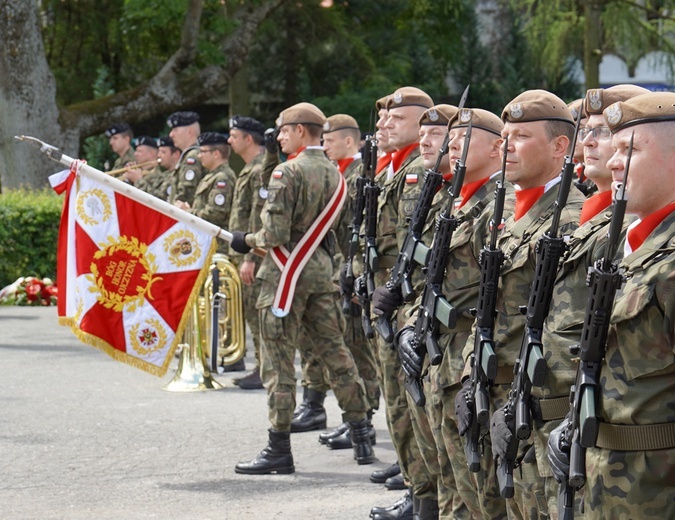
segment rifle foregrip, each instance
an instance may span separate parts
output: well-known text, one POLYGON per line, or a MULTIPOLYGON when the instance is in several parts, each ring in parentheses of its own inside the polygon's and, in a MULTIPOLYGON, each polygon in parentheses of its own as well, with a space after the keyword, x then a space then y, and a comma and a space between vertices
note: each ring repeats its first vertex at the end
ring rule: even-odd
POLYGON ((430 364, 436 366, 440 364, 443 358, 443 354, 437 339, 436 335, 430 331, 427 335, 426 343, 427 353, 429 360, 430 364))
POLYGON ((393 327, 391 323, 391 317, 386 315, 382 315, 377 317, 375 323, 375 329, 382 339, 388 344, 392 344, 394 339, 394 332, 393 327))
POLYGON ((513 464, 503 461, 497 466, 496 470, 500 494, 504 498, 513 498, 514 494, 513 469, 513 464))
POLYGON ((411 378, 410 376, 406 376, 404 385, 407 391, 417 406, 423 407, 426 402, 425 395, 421 384, 419 380, 415 378, 411 378))
POLYGON ((481 455, 478 440, 480 427, 476 424, 475 424, 470 427, 470 431, 468 432, 464 449, 469 470, 474 473, 478 473, 481 468, 481 455))
POLYGON ((374 333, 371 320, 366 314, 366 310, 364 306, 364 311, 362 315, 362 327, 364 334, 367 339, 374 339, 374 333))
POLYGON ((342 311, 345 316, 351 316, 351 298, 349 295, 345 294, 346 295, 343 295, 342 307, 342 311))

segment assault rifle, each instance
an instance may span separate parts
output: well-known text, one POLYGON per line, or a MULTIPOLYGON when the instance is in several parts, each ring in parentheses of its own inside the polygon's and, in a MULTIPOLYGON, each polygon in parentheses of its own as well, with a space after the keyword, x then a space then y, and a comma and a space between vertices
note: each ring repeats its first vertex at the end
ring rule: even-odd
POLYGON ((570 470, 568 483, 561 483, 559 487, 558 510, 560 520, 573 519, 574 490, 582 488, 586 480, 585 456, 587 448, 595 446, 598 432, 599 420, 596 411, 596 400, 600 393, 600 372, 604 358, 611 315, 616 293, 624 281, 624 277, 617 264, 613 260, 618 249, 627 203, 625 191, 633 147, 633 137, 631 135, 623 180, 615 195, 613 210, 604 257, 588 268, 587 284, 589 288, 586 315, 582 330, 580 345, 571 347, 572 355, 579 355, 580 361, 577 369, 576 380, 570 394, 570 405, 571 418, 569 426, 564 435, 563 442, 570 447, 570 470))
POLYGON ((375 287, 375 274, 379 269, 379 262, 376 245, 378 201, 380 191, 380 187, 375 181, 375 167, 377 160, 377 141, 371 138, 367 161, 369 162, 370 168, 366 170, 367 180, 364 187, 364 229, 363 274, 359 279, 359 283, 355 290, 359 296, 362 303, 362 325, 366 338, 373 339, 374 333, 370 316, 370 304, 375 287))
POLYGON ((376 142, 371 135, 366 137, 364 149, 364 159, 361 174, 356 180, 355 184, 356 192, 355 198, 353 204, 353 210, 352 221, 349 228, 351 232, 348 254, 345 264, 346 279, 349 286, 350 290, 343 295, 343 299, 342 310, 344 315, 351 316, 352 302, 352 297, 354 290, 354 283, 353 260, 359 248, 361 227, 364 219, 365 201, 365 188, 369 178, 374 177, 374 171, 377 161, 376 142))
MULTIPOLYGON (((451 189, 445 206, 437 221, 437 226, 425 271, 425 284, 414 330, 413 346, 422 360, 427 354, 432 365, 440 364, 442 354, 438 341, 438 330, 439 322, 450 328, 456 327, 457 311, 443 296, 442 289, 449 254, 449 250, 453 235, 460 222, 453 214, 455 200, 463 186, 466 169, 466 159, 471 138, 473 122, 471 119, 466 132, 462 155, 456 165, 451 189)), ((405 375, 405 388, 418 406, 425 406, 425 397, 420 379, 405 375)))
POLYGON ((493 333, 496 314, 496 298, 500 273, 505 254, 497 246, 498 234, 502 224, 506 190, 505 185, 505 172, 508 149, 508 137, 505 138, 501 177, 496 189, 494 214, 490 224, 491 235, 490 243, 485 245, 480 253, 479 259, 481 274, 477 307, 470 312, 476 317, 476 328, 473 352, 470 359, 471 373, 470 379, 471 389, 467 397, 467 403, 470 409, 473 408, 472 421, 466 434, 465 453, 470 471, 475 472, 480 471, 480 429, 487 424, 489 417, 489 400, 488 387, 495 378, 497 371, 497 359, 494 349, 493 333))
MULTIPOLYGON (((430 248, 422 242, 421 238, 425 223, 432 206, 434 197, 443 182, 443 177, 439 170, 443 157, 448 154, 449 136, 448 132, 440 149, 433 169, 426 171, 420 195, 409 223, 407 233, 395 264, 391 271, 390 279, 386 284, 387 289, 392 292, 401 293, 405 302, 409 302, 414 296, 411 278, 415 268, 419 265, 424 266, 427 260, 430 248)), ((391 323, 392 315, 387 313, 377 317, 375 325, 376 330, 386 343, 392 343, 394 336, 394 331, 391 323)), ((469 86, 467 86, 462 95, 458 108, 462 109, 468 96, 469 86)))
POLYGON ((542 330, 550 305, 556 275, 560 261, 567 247, 563 236, 557 236, 562 211, 567 202, 574 172, 573 155, 578 135, 581 117, 577 117, 573 139, 563 166, 558 194, 550 228, 538 240, 535 250, 536 258, 535 273, 527 305, 520 308, 521 312, 527 317, 519 354, 514 366, 514 378, 505 409, 506 422, 512 435, 505 459, 501 460, 497 468, 497 474, 501 496, 505 498, 514 497, 513 472, 520 440, 528 439, 531 435, 532 421, 530 410, 532 386, 540 387, 544 384, 546 369, 546 362, 543 355, 542 330))

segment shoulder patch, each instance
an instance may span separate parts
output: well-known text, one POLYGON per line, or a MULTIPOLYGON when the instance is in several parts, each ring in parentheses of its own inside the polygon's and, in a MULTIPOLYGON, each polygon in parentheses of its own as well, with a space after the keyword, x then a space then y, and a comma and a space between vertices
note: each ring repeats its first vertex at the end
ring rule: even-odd
POLYGON ((228 184, 224 181, 218 181, 216 184, 216 188, 225 188, 227 185, 228 184))
POLYGON ((272 175, 274 179, 279 179, 283 177, 283 171, 281 170, 274 170, 272 175))
POLYGON ((196 159, 192 157, 188 157, 186 160, 186 163, 190 165, 192 165, 196 163, 196 159))
POLYGON ((185 173, 185 179, 189 181, 193 180, 195 177, 195 172, 192 170, 187 170, 185 173))
POLYGON ((405 180, 406 184, 416 184, 418 181, 418 174, 414 173, 408 173, 405 180))
POLYGON ((221 206, 224 204, 225 200, 225 196, 222 194, 217 194, 214 198, 214 202, 216 205, 221 206))

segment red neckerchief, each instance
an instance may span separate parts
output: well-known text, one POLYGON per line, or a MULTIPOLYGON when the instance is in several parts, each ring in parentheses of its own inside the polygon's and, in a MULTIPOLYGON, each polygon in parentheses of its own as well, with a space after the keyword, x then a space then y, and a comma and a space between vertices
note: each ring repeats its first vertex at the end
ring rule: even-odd
POLYGON ((337 160, 337 166, 340 172, 340 173, 344 174, 344 173, 350 164, 354 161, 354 157, 351 157, 343 159, 337 160))
POLYGON ((467 184, 464 184, 460 192, 461 198, 461 202, 458 209, 462 208, 465 204, 478 190, 481 187, 489 180, 489 176, 484 178, 467 184))
POLYGON ((580 224, 583 224, 597 215, 603 210, 609 207, 612 201, 612 190, 607 190, 607 191, 595 194, 586 200, 583 205, 580 217, 580 224))
POLYGON ((393 153, 390 152, 383 155, 378 159, 376 167, 376 175, 378 175, 382 172, 385 171, 392 160, 393 153))
POLYGON ((584 174, 585 169, 585 165, 583 162, 579 162, 575 164, 574 169, 578 179, 580 182, 584 182, 586 179, 585 172, 584 174))
POLYGON ((306 149, 306 146, 303 146, 301 147, 293 153, 288 155, 287 158, 287 160, 291 160, 297 157, 300 153, 306 149))
POLYGON ((539 187, 515 191, 516 201, 514 217, 516 221, 526 214, 529 210, 544 193, 545 191, 545 186, 537 186, 539 187))
POLYGON ((394 174, 398 172, 401 166, 407 157, 420 145, 416 142, 411 144, 400 150, 393 152, 392 157, 392 163, 394 174))
POLYGON ((671 203, 663 208, 649 215, 643 219, 634 227, 630 229, 627 234, 627 240, 632 250, 635 251, 642 245, 645 240, 652 232, 671 212, 675 211, 675 203, 671 203))
POLYGON ((444 174, 443 175, 443 179, 445 182, 449 182, 452 180, 454 173, 452 172, 444 174))

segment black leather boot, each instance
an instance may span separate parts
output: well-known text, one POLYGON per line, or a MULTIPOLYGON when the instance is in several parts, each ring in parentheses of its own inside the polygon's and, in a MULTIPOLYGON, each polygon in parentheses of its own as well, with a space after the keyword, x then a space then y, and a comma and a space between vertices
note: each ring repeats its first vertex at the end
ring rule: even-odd
POLYGON ((370 517, 374 520, 413 520, 413 508, 412 495, 410 491, 409 491, 392 506, 386 507, 375 507, 371 509, 370 517))
POLYGON ((401 473, 399 462, 398 461, 390 466, 382 470, 377 470, 373 472, 370 476, 371 482, 380 484, 384 484, 388 478, 393 477, 401 473))
POLYGON ((439 520, 439 510, 438 503, 436 500, 425 498, 420 499, 413 497, 413 520, 439 520))
MULTIPOLYGON (((353 447, 352 443, 349 428, 341 434, 328 439, 325 443, 330 449, 348 449, 353 447)), ((370 440, 372 446, 376 445, 376 433, 372 423, 368 425, 368 433, 370 440)))
POLYGON ((391 490, 401 490, 406 489, 406 485, 403 476, 400 474, 394 476, 387 479, 384 484, 386 489, 391 490))
POLYGON ((267 447, 262 450, 252 461, 240 463, 235 466, 235 472, 241 474, 268 474, 272 473, 283 474, 291 474, 295 471, 290 442, 290 432, 279 432, 269 428, 269 439, 267 447))
POLYGON ((307 406, 307 397, 308 389, 307 387, 303 387, 303 397, 302 402, 297 405, 294 411, 293 416, 294 420, 307 406))
POLYGON ((357 462, 358 465, 372 464, 374 461, 374 455, 368 432, 367 419, 362 419, 364 420, 353 422, 349 422, 349 428, 353 446, 354 454, 354 458, 357 462))
MULTIPOLYGON (((342 435, 349 430, 349 425, 345 421, 335 429, 329 432, 319 434, 319 442, 325 445, 329 440, 342 435)), ((350 448, 351 446, 351 440, 350 442, 350 448)))
POLYGON ((307 391, 307 400, 306 407, 296 416, 292 419, 290 432, 294 433, 311 431, 314 430, 325 429, 327 420, 326 412, 323 403, 325 398, 325 394, 309 389, 307 391))

